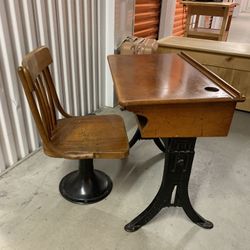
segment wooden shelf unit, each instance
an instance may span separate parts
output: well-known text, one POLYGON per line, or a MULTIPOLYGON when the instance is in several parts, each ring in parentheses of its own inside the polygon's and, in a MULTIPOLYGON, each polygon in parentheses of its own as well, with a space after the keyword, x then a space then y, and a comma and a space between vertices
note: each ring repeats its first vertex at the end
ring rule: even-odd
POLYGON ((184 36, 189 37, 204 39, 216 40, 221 41, 226 41, 231 24, 231 20, 234 8, 238 4, 231 2, 201 2, 185 1, 181 1, 182 4, 187 7, 187 18, 185 31, 184 36), (221 17, 223 18, 222 23, 220 29, 216 29, 199 27, 200 16, 221 17), (193 19, 192 16, 195 16, 195 23, 193 24, 191 23, 193 19))

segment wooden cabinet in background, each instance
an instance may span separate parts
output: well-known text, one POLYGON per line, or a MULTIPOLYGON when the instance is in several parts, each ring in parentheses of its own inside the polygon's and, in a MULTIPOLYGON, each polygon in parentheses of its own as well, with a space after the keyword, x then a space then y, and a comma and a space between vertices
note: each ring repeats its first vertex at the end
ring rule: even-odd
POLYGON ((226 41, 230 27, 232 17, 234 8, 237 6, 237 3, 229 2, 211 2, 181 1, 182 4, 187 7, 187 17, 185 33, 184 36, 189 37, 204 39, 208 39, 222 41, 226 41), (222 17, 222 22, 220 28, 217 29, 210 27, 209 28, 199 27, 199 20, 200 16, 222 17), (195 17, 195 22, 196 23, 192 24, 193 21, 192 17, 195 17))
POLYGON ((178 52, 182 51, 186 53, 226 81, 246 96, 246 101, 241 103, 237 103, 237 109, 246 111, 250 111, 250 44, 235 43, 229 42, 222 42, 207 40, 183 37, 167 37, 158 41, 159 45, 158 52, 163 53, 178 52))

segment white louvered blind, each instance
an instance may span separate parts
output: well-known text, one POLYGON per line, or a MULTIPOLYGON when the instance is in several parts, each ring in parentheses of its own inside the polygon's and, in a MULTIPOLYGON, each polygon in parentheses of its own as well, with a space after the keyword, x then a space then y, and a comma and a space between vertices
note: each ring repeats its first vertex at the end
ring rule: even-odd
POLYGON ((52 73, 58 94, 62 104, 69 113, 76 115, 82 115, 93 111, 102 106, 109 104, 112 97, 112 83, 108 82, 110 78, 107 72, 107 53, 113 53, 113 35, 110 23, 112 23, 113 1, 102 0, 0 0, 0 173, 39 147, 40 141, 16 71, 21 62, 23 55, 41 45, 45 45, 49 47, 53 56, 52 73))

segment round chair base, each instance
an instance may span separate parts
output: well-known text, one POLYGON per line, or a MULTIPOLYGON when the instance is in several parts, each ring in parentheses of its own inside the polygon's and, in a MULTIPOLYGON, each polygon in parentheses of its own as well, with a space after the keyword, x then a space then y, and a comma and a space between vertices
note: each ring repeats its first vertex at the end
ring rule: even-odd
POLYGON ((72 202, 80 204, 88 204, 97 202, 105 198, 111 192, 112 188, 112 182, 109 176, 108 176, 103 172, 98 170, 94 170, 90 175, 86 176, 82 176, 79 171, 75 171, 70 173, 63 178, 60 183, 59 188, 61 195, 66 199, 72 202))

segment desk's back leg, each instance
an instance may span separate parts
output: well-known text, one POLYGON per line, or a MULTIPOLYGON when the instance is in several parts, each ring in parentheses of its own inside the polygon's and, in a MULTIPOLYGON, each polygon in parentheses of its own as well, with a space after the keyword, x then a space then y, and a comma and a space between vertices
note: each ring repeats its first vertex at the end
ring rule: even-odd
POLYGON ((137 128, 137 129, 131 140, 129 142, 129 147, 132 148, 137 141, 141 139, 142 139, 141 136, 141 134, 139 128, 137 128))
MULTIPOLYGON (((152 139, 150 138, 142 138, 141 135, 139 128, 137 128, 137 129, 131 140, 129 142, 129 147, 132 148, 138 140, 145 139, 152 139)), ((154 142, 159 149, 163 152, 167 151, 166 150, 166 149, 163 143, 160 138, 154 138, 154 140, 153 138, 154 142)))
POLYGON ((154 142, 161 151, 165 153, 166 149, 160 138, 156 138, 155 137, 154 142))

